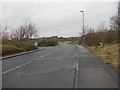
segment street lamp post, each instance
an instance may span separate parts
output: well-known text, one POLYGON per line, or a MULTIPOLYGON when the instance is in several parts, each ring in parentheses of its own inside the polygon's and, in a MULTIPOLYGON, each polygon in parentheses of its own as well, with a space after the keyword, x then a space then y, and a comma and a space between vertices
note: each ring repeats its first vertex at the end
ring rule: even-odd
POLYGON ((82 14, 83 18, 83 35, 82 39, 83 37, 83 42, 82 42, 84 46, 85 42, 85 35, 84 24, 84 11, 80 11, 83 15, 82 14))

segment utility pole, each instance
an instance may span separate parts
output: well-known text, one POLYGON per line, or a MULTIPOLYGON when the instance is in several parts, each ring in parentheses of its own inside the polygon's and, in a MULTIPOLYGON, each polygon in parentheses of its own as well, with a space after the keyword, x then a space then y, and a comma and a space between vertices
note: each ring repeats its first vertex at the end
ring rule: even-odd
POLYGON ((84 46, 85 42, 85 35, 84 24, 84 11, 79 11, 82 12, 83 20, 83 36, 82 34, 83 42, 82 42, 84 46))

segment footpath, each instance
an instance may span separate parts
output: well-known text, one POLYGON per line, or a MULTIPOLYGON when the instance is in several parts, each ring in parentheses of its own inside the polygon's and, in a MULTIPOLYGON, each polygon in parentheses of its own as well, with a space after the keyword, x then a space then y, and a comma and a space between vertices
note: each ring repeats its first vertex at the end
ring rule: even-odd
POLYGON ((89 51, 89 50, 82 46, 78 46, 80 50, 78 51, 80 51, 79 54, 79 69, 78 86, 80 88, 115 88, 112 90, 116 90, 118 87, 118 72, 113 69, 108 65, 104 63, 101 59, 89 51))

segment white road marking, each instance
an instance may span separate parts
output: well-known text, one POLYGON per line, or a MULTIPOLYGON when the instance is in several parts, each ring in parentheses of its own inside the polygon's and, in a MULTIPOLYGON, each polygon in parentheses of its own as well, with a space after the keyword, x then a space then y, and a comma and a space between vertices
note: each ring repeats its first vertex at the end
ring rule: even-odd
POLYGON ((48 54, 41 56, 42 58, 51 54, 52 53, 48 53, 48 54))
MULTIPOLYGON (((14 68, 8 70, 0 74, 1 75, 5 74, 16 69, 26 65, 32 62, 33 61, 28 61, 30 62, 27 62, 14 68)), ((40 57, 44 57, 51 54, 52 53, 49 53, 47 54, 40 57)))
MULTIPOLYGON (((2 64, 9 63, 15 62, 13 61, 9 61, 7 62, 2 62, 2 64)), ((51 54, 52 53, 47 53, 49 54, 46 54, 40 57, 42 58, 46 56, 51 54)))
POLYGON ((0 74, 1 75, 5 74, 16 69, 26 65, 32 62, 33 61, 28 61, 30 62, 27 62, 21 65, 14 68, 8 70, 0 74))
POLYGON ((79 68, 79 63, 77 63, 77 68, 76 68, 78 72, 79 68))
POLYGON ((43 57, 45 56, 40 56, 43 57))

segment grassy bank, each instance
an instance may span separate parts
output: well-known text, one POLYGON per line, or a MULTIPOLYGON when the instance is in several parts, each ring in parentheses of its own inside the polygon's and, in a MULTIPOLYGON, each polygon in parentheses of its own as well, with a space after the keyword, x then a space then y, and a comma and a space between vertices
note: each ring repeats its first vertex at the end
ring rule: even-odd
POLYGON ((24 42, 16 41, 18 42, 14 42, 7 44, 9 43, 5 43, 1 45, 2 49, 1 52, 2 50, 2 56, 4 56, 18 53, 26 51, 28 51, 33 50, 38 48, 33 44, 35 43, 31 42, 24 42))
POLYGON ((101 47, 102 46, 95 46, 97 47, 93 46, 89 46, 88 48, 94 52, 92 53, 94 53, 98 56, 102 58, 106 64, 111 64, 112 65, 114 69, 118 70, 118 44, 107 44, 101 47))

